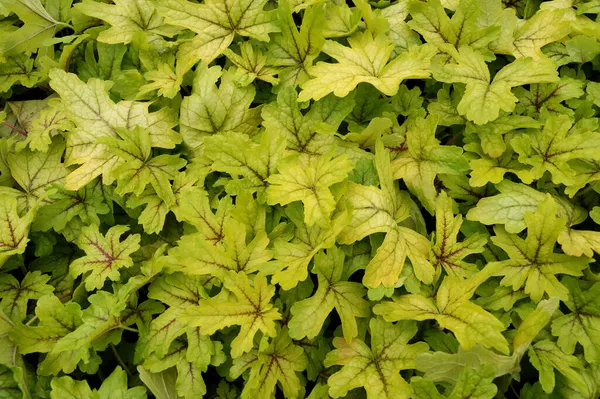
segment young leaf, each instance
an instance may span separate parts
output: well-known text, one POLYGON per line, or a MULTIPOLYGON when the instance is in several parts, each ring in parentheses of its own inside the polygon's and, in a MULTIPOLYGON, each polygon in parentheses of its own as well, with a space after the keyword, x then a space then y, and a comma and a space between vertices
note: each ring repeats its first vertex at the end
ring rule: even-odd
POLYGON ((524 287, 525 293, 529 294, 532 300, 536 303, 540 301, 545 293, 551 296, 556 296, 563 300, 567 300, 568 294, 568 289, 557 280, 556 274, 580 275, 591 259, 554 253, 554 247, 558 236, 565 226, 565 219, 556 217, 557 206, 552 198, 549 196, 539 205, 535 213, 526 213, 524 217, 527 228, 527 237, 523 239, 516 235, 507 233, 503 227, 499 226, 495 227, 496 236, 492 237, 492 242, 503 250, 509 255, 509 259, 492 263, 499 268, 495 274, 503 277, 501 284, 507 286, 512 286, 514 291, 524 287))
POLYGON ((423 342, 408 344, 409 340, 417 333, 416 323, 408 321, 392 324, 379 319, 372 319, 369 324, 369 330, 371 338, 371 348, 362 340, 354 339, 349 343, 338 337, 334 338, 334 345, 336 349, 327 354, 325 361, 326 368, 339 364, 342 368, 328 378, 329 393, 333 398, 344 397, 351 390, 363 386, 367 393, 367 398, 372 399, 380 397, 385 398, 410 398, 411 390, 409 384, 400 376, 399 371, 406 369, 414 368, 414 360, 416 356, 428 350, 427 344, 423 342))
POLYGON ((363 82, 371 84, 383 93, 389 96, 395 95, 402 80, 414 78, 427 78, 430 74, 429 68, 431 59, 435 53, 435 47, 427 45, 415 46, 388 63, 394 46, 384 34, 373 35, 369 30, 354 35, 348 39, 350 48, 333 41, 326 41, 322 51, 339 61, 337 64, 319 62, 309 70, 309 74, 316 77, 302 84, 303 91, 299 94, 298 101, 306 101, 312 99, 318 100, 331 93, 339 97, 347 96, 358 84, 363 82), (371 59, 367 54, 373 54, 371 59))
POLYGON ((224 287, 234 295, 237 300, 225 301, 218 297, 201 300, 198 305, 188 307, 182 317, 190 326, 200 327, 204 333, 210 335, 219 330, 232 325, 240 325, 240 331, 231 344, 231 354, 234 358, 238 357, 252 349, 254 337, 258 331, 262 331, 265 335, 276 336, 275 321, 281 320, 281 315, 270 302, 274 294, 274 287, 267 284, 266 277, 259 275, 255 276, 252 287, 247 274, 231 272, 224 280, 224 287))
POLYGON ((26 316, 28 300, 38 299, 46 295, 52 294, 54 287, 46 283, 50 280, 50 276, 37 271, 27 273, 21 282, 11 275, 7 274, 0 275, 0 308, 8 318, 16 322, 22 321, 26 316))
POLYGON ((370 306, 363 298, 366 294, 366 290, 358 283, 342 281, 342 276, 344 265, 344 255, 342 251, 333 247, 325 254, 321 252, 315 256, 313 273, 317 274, 319 282, 317 290, 313 296, 307 299, 294 303, 291 308, 292 317, 288 324, 292 338, 298 340, 306 337, 311 339, 317 336, 330 312, 335 308, 341 320, 344 337, 348 343, 359 334, 355 317, 368 317, 370 313, 370 306))
POLYGON ((568 355, 561 351, 555 343, 549 340, 544 340, 538 342, 528 350, 530 360, 532 364, 539 372, 539 380, 545 392, 550 393, 554 390, 555 382, 555 377, 554 368, 568 379, 569 383, 581 387, 585 387, 585 382, 576 369, 581 369, 584 367, 576 356, 568 355))
POLYGON ((13 255, 23 253, 29 240, 28 235, 31 223, 35 214, 35 210, 31 209, 25 214, 20 216, 18 212, 18 204, 17 199, 7 194, 2 194, 0 198, 0 267, 13 255))
POLYGON ((120 237, 130 229, 126 226, 116 226, 112 227, 107 231, 106 235, 102 235, 96 225, 92 225, 84 228, 77 242, 78 246, 86 252, 86 256, 76 259, 70 266, 71 274, 75 277, 90 271, 89 275, 84 276, 86 290, 101 289, 107 278, 113 281, 119 281, 121 275, 119 269, 130 267, 134 264, 130 255, 139 249, 140 236, 136 234, 128 236, 125 240, 121 241, 120 237))
POLYGON ((352 162, 344 155, 331 159, 331 155, 327 154, 315 157, 303 154, 285 159, 278 165, 278 173, 271 176, 268 180, 269 185, 266 191, 267 203, 271 205, 278 203, 284 205, 301 200, 304 206, 305 223, 309 226, 316 224, 322 227, 327 227, 330 223, 331 214, 335 208, 336 202, 334 197, 329 187, 344 180, 353 168, 352 162))
POLYGON ((61 377, 52 379, 50 397, 52 399, 108 399, 116 397, 120 397, 126 399, 147 399, 146 388, 139 386, 129 389, 127 385, 127 374, 121 367, 117 366, 113 372, 105 379, 98 390, 92 390, 86 381, 77 381, 68 376, 61 377))

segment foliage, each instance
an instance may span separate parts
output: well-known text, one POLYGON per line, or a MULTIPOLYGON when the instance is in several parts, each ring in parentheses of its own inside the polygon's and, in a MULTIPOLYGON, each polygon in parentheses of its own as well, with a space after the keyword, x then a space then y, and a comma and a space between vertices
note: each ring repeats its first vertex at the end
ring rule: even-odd
POLYGON ((588 0, 0 0, 0 398, 92 399, 301 398, 433 399, 550 398, 596 399, 600 397, 600 213, 600 55, 600 2, 588 0))

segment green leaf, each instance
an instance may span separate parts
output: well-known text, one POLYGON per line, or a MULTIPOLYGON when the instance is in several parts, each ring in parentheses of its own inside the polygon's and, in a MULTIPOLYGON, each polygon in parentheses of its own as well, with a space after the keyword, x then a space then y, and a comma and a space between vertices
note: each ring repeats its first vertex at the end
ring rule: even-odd
POLYGON ((237 300, 228 300, 219 296, 201 300, 197 306, 190 306, 180 318, 189 324, 187 325, 200 327, 205 334, 211 335, 216 331, 232 325, 239 325, 241 329, 231 344, 232 350, 232 357, 238 357, 252 349, 255 334, 260 331, 269 336, 276 336, 275 321, 281 320, 281 315, 273 306, 270 301, 274 294, 273 286, 268 285, 265 276, 257 275, 253 280, 254 285, 250 284, 251 280, 244 274, 232 272, 224 280, 224 287, 234 295, 237 300))
MULTIPOLYGON (((493 366, 487 365, 479 369, 475 369, 468 367, 463 368, 458 377, 456 384, 447 399, 462 399, 466 398, 481 399, 490 399, 494 398, 498 390, 497 386, 492 382, 495 377, 495 372, 493 366)), ((415 398, 420 399, 441 399, 445 397, 439 394, 436 387, 431 381, 417 377, 411 380, 411 385, 415 392, 415 398)))
POLYGON ((177 33, 178 29, 172 26, 167 25, 162 17, 157 14, 154 1, 144 0, 117 0, 114 5, 106 4, 90 0, 86 0, 83 2, 75 5, 74 9, 86 15, 103 20, 112 27, 101 32, 98 38, 99 41, 112 44, 119 43, 130 43, 137 32, 145 32, 157 35, 171 36, 177 33))
POLYGON ((240 53, 239 55, 230 49, 226 49, 224 53, 231 62, 238 68, 236 72, 236 79, 240 85, 245 86, 249 85, 256 79, 264 81, 273 84, 278 84, 280 78, 273 76, 279 73, 279 69, 271 66, 267 65, 268 60, 267 55, 263 54, 259 48, 254 48, 251 41, 240 43, 240 53))
POLYGON ((479 270, 476 265, 462 260, 469 255, 483 252, 487 239, 485 235, 476 233, 459 243, 457 239, 462 223, 462 215, 459 214, 454 217, 452 199, 443 191, 438 197, 436 201, 436 240, 433 249, 432 263, 435 267, 441 265, 449 276, 468 277, 479 270))
POLYGON ((54 288, 46 283, 50 280, 50 276, 43 274, 40 271, 28 272, 20 283, 16 278, 9 274, 4 274, 0 275, 0 299, 1 297, 0 307, 6 316, 12 320, 18 322, 22 321, 26 316, 28 301, 38 299, 53 292, 54 288))
POLYGON ((429 63, 435 52, 435 47, 426 45, 414 46, 388 63, 394 46, 384 34, 373 35, 370 31, 354 34, 348 40, 350 48, 333 41, 326 41, 323 46, 323 52, 338 60, 337 64, 320 62, 309 69, 309 74, 316 77, 302 84, 303 89, 298 98, 299 102, 311 99, 318 100, 331 93, 339 97, 347 96, 359 83, 367 83, 371 84, 384 94, 391 96, 397 93, 398 88, 402 80, 416 78, 427 78, 430 74, 429 63), (371 58, 366 54, 372 54, 371 58))
POLYGON ((369 324, 369 330, 371 338, 371 348, 363 340, 353 339, 350 343, 339 337, 334 338, 334 345, 336 349, 329 353, 324 361, 327 368, 339 364, 342 368, 328 378, 329 393, 333 398, 344 397, 351 390, 362 386, 367 392, 367 398, 372 399, 377 397, 392 398, 409 398, 411 394, 410 385, 400 376, 399 371, 414 368, 414 360, 417 355, 426 351, 428 347, 424 342, 408 344, 409 340, 416 334, 417 328, 414 322, 406 321, 395 324, 388 323, 380 319, 372 319, 369 324))
POLYGON ((318 289, 312 297, 294 303, 291 308, 292 317, 288 325, 292 338, 298 340, 306 337, 311 339, 317 336, 330 312, 335 308, 341 320, 344 337, 349 343, 359 333, 355 317, 370 317, 370 306, 363 298, 366 294, 366 290, 358 283, 343 281, 344 255, 342 251, 333 246, 326 254, 322 252, 316 255, 314 260, 315 264, 313 271, 318 277, 318 289))
POLYGON ((567 300, 568 292, 567 288, 558 281, 556 274, 565 274, 579 276, 591 260, 587 258, 554 253, 554 248, 556 240, 566 223, 564 218, 556 217, 557 206, 552 198, 549 196, 539 205, 535 213, 527 212, 524 217, 527 228, 527 237, 524 239, 516 235, 507 233, 501 225, 494 228, 496 234, 492 239, 493 243, 504 250, 508 254, 509 259, 492 263, 499 268, 495 274, 503 277, 501 284, 507 286, 512 286, 514 291, 524 287, 524 292, 528 294, 535 303, 540 302, 545 292, 550 296, 556 296, 563 300, 567 300))
POLYGON ((141 366, 137 367, 141 380, 148 388, 152 394, 154 394, 157 399, 182 399, 176 392, 175 383, 177 376, 175 369, 171 368, 158 373, 152 373, 148 371, 141 366))
POLYGON ((54 378, 51 383, 52 390, 50 394, 50 399, 107 399, 115 397, 126 399, 147 399, 146 390, 144 387, 135 387, 128 390, 127 383, 127 373, 118 366, 104 381, 98 390, 92 390, 86 381, 78 381, 66 376, 58 378, 54 378))
POLYGON ((437 125, 437 118, 432 117, 425 119, 419 119, 407 130, 405 146, 391 162, 392 175, 396 179, 402 179, 406 184, 408 188, 421 202, 429 212, 433 213, 437 194, 434 184, 435 177, 439 174, 461 174, 468 170, 468 164, 459 147, 451 146, 442 146, 435 137, 435 133, 437 125))
POLYGON ((598 302, 600 288, 600 284, 596 283, 592 285, 586 291, 582 290, 581 285, 573 278, 567 277, 562 280, 563 285, 569 289, 569 293, 568 300, 564 302, 571 312, 556 318, 552 323, 552 334, 558 337, 557 345, 567 354, 573 354, 578 342, 583 347, 586 361, 590 363, 597 363, 600 359, 600 323, 598 319, 600 312, 600 306, 598 302))
POLYGON ((115 226, 109 229, 105 235, 101 234, 97 226, 92 225, 84 228, 77 242, 78 246, 86 252, 86 256, 76 259, 70 266, 71 273, 74 277, 90 272, 84 276, 86 290, 101 289, 107 278, 113 281, 119 281, 121 277, 119 269, 130 267, 134 264, 130 255, 139 249, 140 236, 136 234, 128 236, 125 240, 121 241, 120 237, 130 229, 126 226, 115 226))
POLYGON ((576 369, 582 369, 583 365, 576 356, 568 355, 561 351, 555 343, 549 340, 544 340, 538 342, 528 350, 530 360, 532 364, 539 372, 539 380, 545 393, 550 393, 554 390, 555 382, 555 377, 554 368, 565 376, 570 383, 579 386, 585 387, 585 383, 582 378, 578 373, 576 369))
POLYGON ((263 41, 269 41, 269 34, 278 30, 271 21, 271 14, 263 10, 266 0, 244 0, 240 1, 228 0, 211 0, 202 4, 198 4, 183 0, 169 0, 160 3, 158 8, 160 14, 164 16, 167 23, 192 30, 196 35, 192 40, 180 46, 178 58, 187 60, 187 65, 190 67, 198 61, 203 60, 210 62, 223 53, 232 42, 236 33, 241 36, 249 37, 263 41))
POLYGON ((408 320, 423 320, 434 319, 443 327, 452 331, 462 346, 468 350, 476 344, 480 344, 488 348, 494 348, 503 353, 508 353, 508 344, 501 332, 505 329, 504 324, 491 314, 469 300, 478 286, 486 280, 494 271, 491 265, 487 268, 477 273, 465 280, 450 276, 446 276, 439 288, 435 299, 418 294, 403 295, 395 298, 393 302, 385 301, 375 306, 373 310, 375 314, 382 315, 387 321, 408 320))
POLYGON ((512 87, 535 83, 554 82, 558 77, 553 63, 547 59, 543 58, 534 59, 530 58, 519 58, 501 69, 490 82, 490 72, 482 55, 469 47, 462 47, 457 51, 450 52, 455 63, 442 64, 438 63, 434 64, 433 71, 434 77, 440 81, 454 83, 460 82, 466 84, 465 92, 457 108, 458 112, 477 124, 484 124, 498 118, 500 110, 507 112, 513 112, 517 98, 509 91, 512 87))
POLYGON ((230 373, 232 378, 236 378, 249 367, 248 381, 242 390, 241 397, 245 399, 260 397, 268 398, 274 396, 277 386, 280 386, 286 398, 298 398, 303 387, 297 373, 305 369, 306 359, 302 348, 294 344, 286 332, 282 329, 264 351, 253 352, 234 360, 230 373))
POLYGON ((301 200, 304 206, 305 223, 309 226, 316 224, 322 227, 327 227, 330 223, 330 219, 336 204, 335 198, 329 187, 345 180, 353 167, 352 162, 344 155, 333 158, 328 154, 313 156, 302 154, 296 157, 286 158, 279 163, 278 173, 271 176, 268 180, 269 185, 266 191, 267 204, 278 204, 284 205, 301 200))
POLYGON ((18 212, 18 206, 17 199, 6 194, 2 194, 0 201, 0 267, 13 255, 22 254, 25 250, 29 240, 28 237, 29 229, 35 213, 35 209, 31 209, 25 214, 20 216, 18 212))

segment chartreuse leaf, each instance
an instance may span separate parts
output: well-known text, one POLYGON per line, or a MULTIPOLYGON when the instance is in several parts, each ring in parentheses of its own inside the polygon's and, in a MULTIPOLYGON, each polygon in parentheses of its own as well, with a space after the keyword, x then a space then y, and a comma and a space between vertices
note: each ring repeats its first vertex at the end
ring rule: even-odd
POLYGON ((223 230, 223 239, 215 245, 200 235, 186 235, 179 241, 179 245, 168 253, 174 258, 167 267, 170 270, 180 270, 189 275, 200 275, 217 276, 223 279, 231 270, 248 274, 258 272, 272 257, 271 250, 266 249, 269 243, 269 239, 264 231, 259 232, 251 241, 247 242, 246 226, 232 218, 225 222, 223 230))
POLYGON ((40 271, 28 272, 20 283, 16 278, 9 274, 4 274, 0 275, 0 308, 8 318, 16 322, 20 322, 26 317, 28 301, 41 298, 45 295, 52 294, 54 287, 46 283, 50 280, 50 276, 43 274, 40 271))
POLYGON ((533 179, 540 179, 545 172, 549 172, 552 176, 552 181, 556 184, 564 184, 568 186, 575 183, 576 171, 569 166, 569 162, 582 158, 600 160, 600 134, 592 131, 570 131, 572 123, 569 117, 565 115, 551 116, 546 120, 543 130, 539 130, 532 134, 526 134, 520 135, 511 140, 512 146, 519 155, 519 162, 532 166, 530 172, 533 179))
POLYGON ((309 78, 308 70, 312 65, 314 59, 318 56, 325 41, 323 34, 326 18, 325 11, 323 5, 310 7, 304 12, 299 30, 296 25, 291 10, 292 1, 285 0, 278 3, 277 13, 278 19, 276 25, 280 28, 280 33, 274 34, 273 39, 269 45, 268 59, 270 64, 282 68, 278 75, 282 85, 289 85, 294 86, 302 83, 309 78))
POLYGON ((92 225, 84 228, 80 236, 77 241, 78 246, 86 252, 86 256, 76 259, 70 266, 71 274, 75 277, 88 272, 91 274, 84 276, 86 290, 101 289, 107 278, 113 281, 119 281, 121 275, 119 269, 130 267, 134 264, 130 255, 139 249, 140 236, 136 234, 128 236, 125 240, 121 241, 120 237, 130 229, 126 226, 114 226, 109 229, 105 235, 100 233, 97 225, 92 225))
POLYGON ((199 235, 202 239, 213 243, 214 244, 219 243, 224 237, 223 231, 224 231, 225 222, 229 217, 231 209, 231 200, 226 197, 219 201, 218 208, 214 214, 209 201, 208 194, 203 190, 197 187, 192 187, 187 190, 184 190, 181 194, 177 216, 179 220, 189 223, 197 229, 199 235))
POLYGON ((252 41, 240 43, 240 55, 228 48, 224 53, 231 62, 238 68, 236 72, 236 78, 240 85, 247 86, 257 79, 273 84, 279 84, 279 78, 274 76, 280 72, 278 68, 267 65, 267 56, 258 48, 253 47, 252 41))
POLYGON ((435 205, 436 190, 434 184, 434 180, 438 174, 458 175, 468 170, 468 164, 462 153, 462 149, 455 146, 442 146, 436 138, 435 133, 437 125, 437 118, 431 116, 425 119, 418 119, 408 129, 406 136, 405 149, 398 154, 391 162, 391 168, 394 179, 402 179, 406 184, 408 188, 421 202, 429 212, 433 213, 435 205))
POLYGON ((254 86, 239 87, 235 81, 235 74, 231 69, 221 75, 220 68, 215 66, 207 69, 207 64, 202 63, 197 67, 192 94, 184 98, 181 104, 180 130, 185 142, 193 148, 198 148, 203 142, 204 137, 218 133, 232 131, 239 133, 244 133, 251 136, 257 133, 260 122, 260 107, 250 108, 256 92, 254 86), (215 83, 221 77, 220 84, 217 88, 215 83), (213 101, 216 97, 220 101, 213 101))
POLYGON ((389 152, 384 148, 382 143, 378 141, 375 165, 379 176, 380 188, 372 186, 365 186, 354 183, 349 183, 344 199, 352 209, 352 219, 350 223, 341 233, 338 238, 338 242, 345 244, 351 244, 369 235, 380 232, 387 233, 383 242, 366 267, 363 283, 368 287, 375 288, 381 285, 385 287, 392 287, 398 282, 399 276, 402 271, 406 257, 410 259, 416 276, 420 281, 429 282, 433 280, 434 270, 429 261, 430 244, 426 238, 415 231, 399 224, 409 217, 410 204, 408 196, 400 192, 392 178, 392 173, 389 161, 389 152))
POLYGON ((211 0, 202 4, 198 4, 184 0, 169 0, 160 3, 158 8, 160 14, 164 16, 167 23, 192 30, 196 35, 192 40, 180 46, 178 58, 187 60, 188 70, 199 60, 210 62, 223 53, 232 42, 236 33, 241 36, 249 37, 263 41, 269 41, 269 34, 278 30, 271 21, 271 12, 263 11, 266 0, 211 0))
POLYGON ((569 383, 582 388, 585 390, 586 385, 578 370, 583 368, 581 361, 575 356, 566 354, 553 342, 549 340, 542 340, 533 345, 528 352, 531 363, 539 371, 539 380, 545 393, 550 393, 554 390, 555 382, 555 369, 563 375, 567 379, 569 383))
POLYGON ((75 380, 68 376, 54 378, 51 383, 52 388, 50 395, 50 399, 108 399, 112 398, 135 399, 147 399, 145 387, 139 386, 129 389, 127 385, 127 374, 121 367, 117 366, 113 372, 104 380, 98 390, 92 390, 86 381, 81 381, 75 380))
POLYGON ((287 158, 281 161, 278 166, 278 173, 270 176, 268 180, 269 185, 266 191, 267 204, 278 204, 284 205, 297 201, 302 201, 304 208, 305 223, 309 226, 316 224, 322 227, 328 227, 332 213, 336 205, 336 200, 329 187, 345 180, 354 166, 345 154, 332 159, 331 153, 317 156, 311 156, 304 154, 299 155, 287 158))
POLYGON ((87 15, 107 22, 112 27, 101 32, 98 36, 98 41, 112 44, 119 43, 130 43, 136 33, 140 31, 158 35, 171 36, 177 33, 178 29, 165 23, 164 18, 158 15, 155 5, 156 3, 150 0, 118 0, 112 5, 91 0, 87 0, 83 2, 75 5, 74 9, 87 15))
POLYGON ((267 130, 284 136, 287 141, 287 150, 312 155, 325 153, 332 148, 334 139, 331 135, 320 133, 319 127, 326 126, 326 131, 336 131, 343 120, 352 110, 354 103, 352 95, 341 98, 330 95, 313 104, 308 112, 303 113, 298 103, 296 91, 290 87, 283 87, 277 95, 277 101, 266 105, 262 111, 263 125, 267 130))
POLYGON ((569 289, 569 293, 568 300, 564 302, 571 312, 556 318, 552 323, 552 334, 558 337, 557 345, 567 354, 573 354, 578 342, 583 348, 586 361, 590 363, 597 363, 600 359, 600 322, 598 318, 600 314, 599 293, 600 295, 600 284, 596 283, 592 285, 585 291, 581 288, 586 286, 571 277, 567 277, 562 280, 563 285, 569 289))
POLYGON ((558 79, 554 64, 546 58, 520 58, 502 68, 491 81, 490 72, 482 54, 469 47, 463 46, 458 51, 454 50, 450 52, 455 63, 437 63, 432 64, 433 75, 436 79, 445 82, 466 84, 465 92, 457 107, 458 112, 477 124, 483 124, 495 120, 499 115, 500 110, 507 112, 513 112, 517 98, 510 92, 512 87, 533 83, 553 82, 558 79))
POLYGON ((329 227, 323 228, 317 225, 309 226, 305 224, 303 210, 299 203, 291 203, 286 210, 286 215, 295 227, 294 235, 290 242, 279 240, 274 243, 273 253, 278 270, 273 275, 272 282, 280 285, 285 291, 294 287, 301 281, 305 280, 308 275, 308 265, 312 258, 322 249, 327 249, 335 246, 335 239, 349 222, 349 214, 346 210, 334 216, 329 227))
POLYGON ((33 73, 34 60, 32 59, 26 54, 21 53, 7 58, 6 61, 0 62, 0 92, 7 92, 17 82, 26 87, 32 87, 39 81, 40 77, 38 74, 33 73))
POLYGON ((527 212, 524 217, 527 228, 527 237, 524 239, 516 235, 507 233, 503 226, 496 226, 494 230, 496 234, 492 239, 493 243, 504 250, 508 254, 509 259, 492 263, 497 269, 494 275, 503 276, 501 284, 507 286, 512 286, 514 291, 523 287, 525 293, 529 294, 532 300, 536 303, 540 301, 545 293, 551 296, 555 296, 567 301, 568 293, 567 287, 561 284, 555 275, 564 274, 579 276, 592 259, 582 257, 576 257, 563 254, 554 253, 554 248, 557 238, 565 226, 566 222, 564 218, 556 216, 557 206, 552 198, 548 195, 546 199, 539 204, 535 213, 527 212))
POLYGON ((343 281, 342 275, 344 267, 344 252, 334 247, 327 250, 327 254, 321 252, 315 256, 313 272, 318 275, 318 288, 313 297, 294 303, 291 308, 292 317, 288 325, 292 338, 298 340, 306 337, 311 339, 317 336, 330 312, 335 308, 341 320, 344 337, 349 343, 359 333, 355 317, 368 317, 370 313, 370 307, 367 301, 362 298, 366 295, 366 290, 358 283, 343 281))
POLYGON ((388 63, 394 46, 385 34, 374 35, 369 31, 354 34, 348 40, 350 48, 333 41, 326 41, 323 46, 323 52, 338 60, 336 64, 320 62, 309 69, 309 74, 315 77, 302 85, 302 90, 298 97, 298 101, 317 100, 331 93, 339 97, 347 96, 359 83, 368 83, 374 86, 383 93, 390 96, 396 94, 402 80, 414 78, 427 78, 430 74, 430 61, 436 51, 434 46, 424 45, 411 47, 407 52, 403 53, 388 63))
POLYGON ((325 361, 326 368, 339 364, 342 368, 328 378, 329 394, 335 398, 346 396, 349 390, 362 387, 367 391, 367 398, 372 399, 379 397, 388 398, 411 398, 411 389, 409 384, 400 376, 399 371, 406 369, 414 368, 414 360, 417 355, 428 350, 428 346, 425 342, 407 343, 417 332, 416 322, 404 321, 394 324, 388 323, 379 318, 370 320, 369 329, 371 341, 370 347, 363 341, 359 339, 353 339, 349 344, 345 339, 338 337, 334 338, 334 345, 336 349, 327 354, 325 361))
POLYGON ((274 174, 285 149, 285 138, 270 129, 262 134, 260 144, 254 144, 246 135, 232 132, 212 137, 208 137, 204 140, 206 154, 213 161, 211 168, 218 171, 225 172, 233 176, 241 175, 242 179, 236 179, 226 184, 227 191, 233 195, 246 191, 263 193, 270 176, 274 174))
POLYGON ((435 299, 418 294, 401 295, 392 301, 385 301, 373 307, 375 314, 382 315, 387 321, 406 320, 423 320, 434 319, 443 327, 452 331, 461 345, 468 350, 476 344, 489 348, 494 348, 503 353, 508 353, 508 344, 501 332, 505 329, 504 324, 491 314, 469 300, 479 285, 492 275, 495 268, 492 264, 464 281, 450 275, 445 277, 436 295, 435 299))
POLYGON ((100 139, 101 143, 107 145, 110 152, 120 158, 119 165, 112 170, 117 179, 117 186, 115 192, 120 195, 131 193, 138 195, 142 194, 147 185, 151 185, 159 197, 169 206, 175 202, 175 195, 173 194, 170 181, 174 179, 179 169, 186 165, 186 161, 175 155, 162 154, 151 158, 151 143, 150 136, 147 130, 137 127, 132 130, 118 128, 117 133, 121 139, 110 137, 100 139))
MULTIPOLYGON (((55 34, 63 28, 69 26, 61 18, 59 9, 64 7, 69 8, 71 2, 65 1, 58 1, 58 6, 53 10, 56 12, 49 12, 50 8, 38 0, 6 0, 3 5, 10 11, 16 14, 23 24, 20 28, 2 37, 2 41, 0 45, 0 57, 11 56, 21 53, 33 53, 39 48, 45 45, 46 40, 53 38, 55 34)), ((62 18, 66 18, 63 14, 62 18)))
POLYGON ((460 277, 468 277, 478 271, 477 265, 462 260, 467 256, 477 253, 483 252, 487 239, 485 235, 478 233, 472 235, 462 242, 458 242, 457 239, 462 223, 462 214, 454 216, 452 199, 443 191, 437 198, 435 211, 436 219, 436 239, 435 244, 432 249, 433 253, 432 260, 434 267, 440 265, 443 267, 447 274, 460 277))
POLYGON ((306 369, 306 358, 302 347, 295 345, 285 329, 280 331, 265 350, 256 350, 234 360, 233 365, 230 370, 231 378, 237 378, 246 370, 250 368, 248 379, 241 394, 241 398, 246 399, 261 397, 268 398, 274 397, 277 385, 280 386, 286 398, 297 399, 302 391, 301 381, 296 374, 306 369))
POLYGON ((29 240, 28 235, 31 223, 35 214, 34 208, 29 210, 23 215, 18 214, 18 203, 17 199, 7 194, 0 195, 0 267, 13 255, 23 253, 29 240))
POLYGON ((269 336, 276 336, 275 321, 281 320, 281 315, 270 301, 274 294, 274 287, 267 284, 266 278, 259 274, 252 279, 243 273, 230 272, 223 280, 224 287, 235 296, 236 300, 227 298, 225 293, 212 298, 200 300, 198 305, 188 307, 180 319, 185 321, 188 325, 200 327, 204 333, 210 335, 219 330, 232 325, 240 325, 240 331, 231 344, 231 353, 233 358, 238 357, 252 349, 255 334, 260 331, 269 336))
POLYGON ((87 84, 79 80, 77 76, 54 68, 50 73, 50 85, 61 97, 62 103, 68 116, 76 125, 67 138, 67 145, 65 160, 67 165, 81 164, 66 177, 66 188, 75 190, 80 188, 101 174, 105 183, 113 182, 116 176, 111 174, 122 161, 118 155, 110 151, 107 145, 101 143, 99 139, 109 137, 117 138, 117 127, 130 129, 137 125, 148 130, 151 147, 173 148, 180 140, 180 136, 171 129, 176 123, 167 107, 153 113, 148 113, 149 104, 124 101, 116 104, 109 97, 106 83, 95 79, 90 79, 87 84))
POLYGON ((568 14, 568 10, 564 8, 540 10, 532 17, 521 24, 513 33, 513 46, 511 54, 517 58, 524 57, 532 57, 537 58, 542 56, 541 48, 547 44, 559 40, 568 34, 571 30, 568 14))

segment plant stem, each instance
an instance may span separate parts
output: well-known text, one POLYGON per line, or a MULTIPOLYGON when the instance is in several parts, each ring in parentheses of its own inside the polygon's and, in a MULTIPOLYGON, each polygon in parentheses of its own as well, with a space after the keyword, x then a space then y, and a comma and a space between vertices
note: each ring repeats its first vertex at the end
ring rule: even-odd
POLYGON ((29 134, 25 131, 13 125, 6 121, 1 122, 6 126, 10 128, 12 130, 17 132, 25 137, 29 136, 27 135, 29 134))
POLYGON ((126 372, 130 378, 134 378, 133 374, 131 372, 124 361, 123 360, 120 356, 114 345, 115 344, 110 344, 111 349, 118 363, 126 372))

